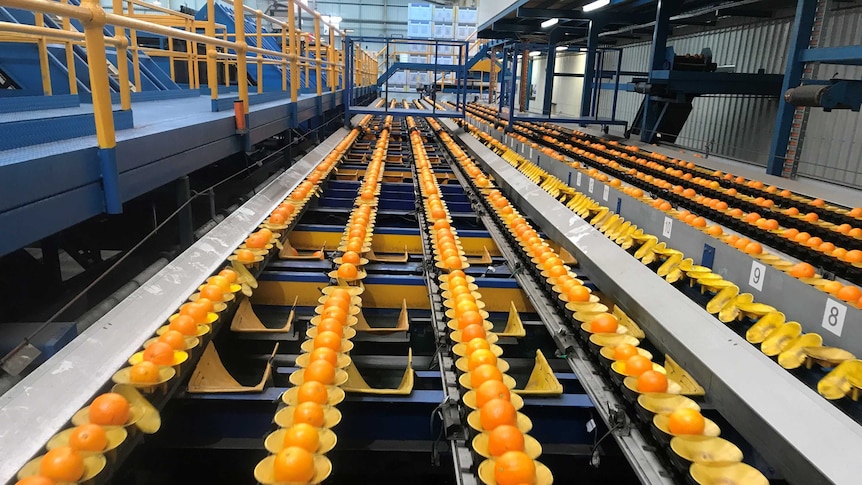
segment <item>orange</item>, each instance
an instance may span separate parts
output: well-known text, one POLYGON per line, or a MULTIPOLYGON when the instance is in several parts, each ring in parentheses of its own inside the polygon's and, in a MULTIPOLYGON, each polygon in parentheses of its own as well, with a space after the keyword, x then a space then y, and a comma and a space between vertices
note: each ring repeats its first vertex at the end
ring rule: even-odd
POLYGON ((358 275, 358 271, 356 267, 353 263, 344 263, 339 266, 337 272, 337 276, 343 279, 356 279, 358 275))
POLYGON ((481 314, 477 311, 467 311, 462 314, 458 319, 458 325, 460 329, 462 329, 470 325, 477 324, 482 325, 484 320, 481 314))
POLYGON ((217 286, 222 290, 222 293, 231 293, 231 282, 227 278, 217 275, 209 278, 209 284, 217 286))
POLYGON ((269 218, 269 224, 277 225, 281 225, 285 223, 286 221, 286 217, 283 213, 279 212, 273 212, 269 218))
POLYGON ((329 348, 337 352, 340 352, 342 347, 342 338, 334 332, 330 331, 320 331, 313 341, 313 345, 315 349, 317 348, 324 347, 329 348))
POLYGON ((453 256, 446 257, 444 261, 444 266, 448 269, 462 269, 462 261, 459 256, 455 255, 451 255, 453 256))
POLYGON ((84 424, 74 428, 69 436, 69 447, 80 451, 97 452, 104 450, 108 444, 106 432, 101 426, 93 424, 84 424))
POLYGON ((83 476, 85 469, 82 455, 76 450, 68 446, 62 446, 49 451, 44 456, 40 464, 39 473, 44 476, 55 481, 66 482, 76 482, 83 476))
POLYGON ((468 358, 468 370, 472 372, 474 370, 479 366, 487 364, 495 366, 497 365, 497 357, 490 350, 480 349, 473 352, 468 358))
POLYGON ((285 431, 283 443, 285 448, 295 446, 303 449, 313 454, 319 447, 319 433, 318 429, 306 423, 297 423, 285 431))
POLYGON ((277 482, 310 482, 314 476, 315 471, 313 454, 304 449, 296 446, 292 446, 283 449, 277 454, 274 463, 274 477, 277 482))
POLYGON ((162 366, 168 366, 173 364, 174 360, 174 349, 167 343, 157 341, 148 346, 143 353, 143 357, 144 361, 152 362, 154 364, 162 366))
POLYGON ((852 208, 848 213, 848 215, 855 218, 862 218, 862 207, 852 208))
POLYGON ((782 236, 788 239, 794 240, 797 235, 798 235, 800 231, 798 229, 794 228, 790 228, 783 231, 782 236))
POLYGON ((319 333, 326 332, 331 332, 336 334, 340 338, 342 338, 344 334, 344 326, 340 322, 335 319, 331 318, 327 318, 321 320, 317 327, 319 333))
POLYGON ((857 263, 862 262, 862 250, 853 249, 847 252, 845 256, 844 260, 851 263, 857 263))
POLYGON ((311 381, 318 382, 324 385, 332 385, 335 383, 336 371, 334 365, 325 360, 316 360, 309 363, 303 372, 304 381, 311 381))
POLYGON ((821 289, 826 293, 835 294, 839 291, 844 287, 840 282, 834 281, 830 281, 823 285, 821 289))
POLYGON ((802 218, 805 220, 811 222, 816 222, 819 218, 818 214, 813 212, 809 212, 802 218))
POLYGON ((535 463, 526 453, 519 451, 508 451, 496 459, 494 466, 494 480, 499 485, 534 485, 536 482, 536 467, 535 463))
POLYGON ((717 237, 722 235, 723 231, 721 227, 717 225, 712 225, 714 226, 710 226, 707 230, 707 233, 713 236, 717 237))
POLYGON ((703 433, 705 426, 705 421, 700 412, 693 409, 685 408, 681 408, 672 412, 669 416, 669 420, 668 427, 672 434, 677 435, 699 435, 703 433))
POLYGON ((589 325, 591 332, 596 333, 615 333, 618 328, 618 323, 617 319, 614 315, 607 313, 602 313, 594 317, 591 321, 589 325))
POLYGON ((647 393, 648 392, 666 392, 668 388, 668 382, 665 375, 653 370, 649 370, 642 373, 637 379, 637 388, 639 392, 647 393))
POLYGON ((583 285, 579 285, 575 284, 575 286, 571 286, 566 292, 567 299, 571 302, 585 302, 589 300, 591 294, 589 289, 583 285))
POLYGON ((487 431, 495 429, 498 426, 504 425, 517 426, 517 412, 510 401, 501 399, 493 399, 484 404, 479 410, 481 424, 483 429, 487 431))
POLYGON ((175 330, 185 336, 194 336, 197 332, 197 325, 193 318, 187 315, 179 315, 170 322, 169 326, 169 330, 175 330))
POLYGON ((486 332, 483 326, 478 324, 472 324, 467 326, 462 330, 461 339, 462 342, 468 342, 475 338, 486 338, 486 332))
POLYGON ((224 298, 224 293, 219 286, 207 284, 200 291, 200 296, 208 299, 214 302, 222 302, 224 298))
POLYGON ((810 205, 817 207, 823 207, 825 204, 824 200, 819 198, 815 199, 810 202, 810 205))
POLYGON ((851 286, 849 285, 844 287, 835 294, 840 299, 847 302, 854 302, 859 299, 862 295, 862 290, 855 286, 851 286))
POLYGON ((479 366, 470 373, 470 382, 473 389, 477 388, 484 382, 489 380, 502 381, 503 377, 501 371, 495 366, 488 364, 484 364, 479 366))
POLYGON ((812 278, 815 274, 815 268, 811 264, 804 262, 800 262, 795 265, 789 270, 789 274, 795 277, 800 278, 812 278))
POLYGON ((639 376, 643 373, 649 370, 652 370, 652 362, 644 356, 638 354, 630 357, 625 361, 625 373, 632 376, 639 376))
POLYGON ((330 318, 334 319, 344 324, 347 322, 348 313, 344 309, 339 307, 332 306, 328 308, 324 308, 321 314, 321 321, 325 319, 330 318))
POLYGON ((509 451, 524 451, 525 443, 524 435, 517 427, 510 425, 499 425, 488 433, 488 451, 492 457, 500 456, 509 451))
POLYGON ((621 361, 625 361, 630 357, 638 354, 637 348, 630 344, 620 344, 614 348, 614 360, 621 361))
POLYGON ((94 399, 89 408, 89 419, 91 423, 104 426, 119 426, 127 423, 130 416, 130 407, 129 403, 122 395, 115 393, 104 393, 94 399))
POLYGON ((49 478, 41 475, 32 475, 15 482, 15 485, 55 485, 55 482, 49 478))
POLYGON ((743 251, 747 254, 755 255, 760 254, 764 251, 763 250, 761 244, 755 242, 751 242, 744 247, 743 251))
POLYGON ((358 253, 354 251, 346 251, 342 256, 342 263, 349 263, 355 265, 360 262, 360 257, 358 253))
POLYGON ((238 276, 236 272, 234 270, 230 269, 224 269, 218 273, 218 276, 221 276, 225 278, 231 283, 237 282, 236 281, 238 276))
POLYGON ((306 381, 297 388, 297 399, 298 403, 313 402, 324 406, 328 401, 328 393, 326 387, 321 383, 317 381, 306 381))
POLYGON ((325 300, 324 304, 324 308, 328 308, 334 306, 338 307, 348 312, 351 303, 350 298, 343 298, 339 295, 340 296, 330 296, 325 300))
POLYGON ((295 407, 293 416, 295 424, 300 423, 305 423, 317 428, 323 427, 324 423, 324 411, 322 406, 317 403, 308 401, 299 404, 295 407))
POLYGON ((317 360, 322 360, 328 362, 334 367, 337 363, 338 354, 334 350, 324 347, 314 349, 310 354, 309 362, 313 362, 317 360))
POLYGON ((172 349, 177 350, 184 350, 186 346, 185 338, 182 333, 175 330, 169 330, 159 336, 158 341, 168 344, 172 349))
POLYGON ((492 400, 499 399, 509 401, 511 397, 509 388, 500 381, 492 380, 488 380, 481 384, 478 388, 474 388, 476 397, 476 407, 481 408, 487 403, 492 400))
POLYGON ((486 339, 475 338, 467 342, 466 348, 466 352, 465 352, 467 356, 471 355, 474 351, 482 349, 486 350, 490 350, 490 345, 486 339))
MULTIPOLYGON (((207 311, 205 305, 192 305, 191 303, 187 303, 180 307, 180 315, 185 315, 191 317, 197 323, 206 323, 207 319, 207 311)), ((208 298, 207 301, 211 301, 208 298)))
POLYGON ((158 381, 159 377, 159 370, 158 365, 150 361, 143 361, 133 365, 130 371, 130 381, 137 383, 154 383, 158 381))

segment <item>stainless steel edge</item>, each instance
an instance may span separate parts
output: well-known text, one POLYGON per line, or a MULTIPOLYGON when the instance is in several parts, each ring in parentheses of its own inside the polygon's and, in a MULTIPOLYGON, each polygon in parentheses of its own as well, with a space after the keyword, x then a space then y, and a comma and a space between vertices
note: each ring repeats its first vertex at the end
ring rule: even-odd
POLYGON ((226 258, 313 169, 349 132, 342 127, 316 147, 298 162, 273 181, 94 324, 0 398, 0 484, 11 480, 22 466, 41 450, 48 439, 62 428, 76 411, 84 406, 126 361, 167 319, 205 279, 225 263, 226 258))
POLYGON ((478 156, 478 160, 519 208, 579 260, 581 269, 643 327, 653 344, 670 354, 705 387, 711 401, 721 413, 789 482, 807 485, 824 483, 855 484, 862 473, 862 462, 854 458, 862 448, 862 428, 838 409, 687 298, 680 298, 678 291, 573 213, 470 135, 460 130, 455 134, 478 156))

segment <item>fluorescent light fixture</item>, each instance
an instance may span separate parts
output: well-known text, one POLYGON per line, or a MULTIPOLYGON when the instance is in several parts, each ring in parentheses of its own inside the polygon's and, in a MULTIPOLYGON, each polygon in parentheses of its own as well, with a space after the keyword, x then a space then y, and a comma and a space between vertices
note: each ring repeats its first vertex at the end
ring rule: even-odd
POLYGON ((582 11, 587 12, 599 9, 604 7, 610 4, 610 0, 596 0, 584 6, 582 11))
POLYGON ((564 51, 568 49, 568 46, 557 46, 556 49, 557 52, 564 51))
POLYGON ((522 59, 522 55, 518 54, 520 55, 517 55, 517 59, 522 59))
POLYGON ((538 56, 542 54, 541 53, 540 51, 532 51, 528 54, 532 57, 538 56))
POLYGON ((552 18, 550 19, 545 21, 541 23, 541 28, 545 29, 551 27, 555 25, 559 22, 559 18, 552 18))

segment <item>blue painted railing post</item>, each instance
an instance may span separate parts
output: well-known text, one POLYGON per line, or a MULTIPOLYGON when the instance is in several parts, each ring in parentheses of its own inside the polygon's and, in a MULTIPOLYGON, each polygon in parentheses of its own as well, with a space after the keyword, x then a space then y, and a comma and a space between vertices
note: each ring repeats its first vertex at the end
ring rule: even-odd
MULTIPOLYGON (((800 55, 808 47, 815 19, 817 0, 798 0, 796 12, 787 55, 787 60, 785 72, 782 84, 782 94, 792 87, 796 87, 802 78, 804 63, 799 61, 800 55)), ((784 100, 783 96, 779 96, 779 104, 767 162, 766 173, 773 175, 781 175, 784 168, 785 157, 792 127, 795 108, 784 100)))

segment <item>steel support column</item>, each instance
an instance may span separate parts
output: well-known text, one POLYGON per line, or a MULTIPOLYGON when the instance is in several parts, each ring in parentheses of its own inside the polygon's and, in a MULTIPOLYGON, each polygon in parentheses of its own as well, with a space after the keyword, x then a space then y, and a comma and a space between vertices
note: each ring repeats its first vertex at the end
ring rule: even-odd
MULTIPOLYGON (((665 70, 667 40, 672 30, 670 18, 680 4, 680 0, 659 0, 657 4, 656 17, 650 55, 650 67, 648 75, 648 82, 653 82, 655 71, 665 70)), ((644 99, 644 103, 640 139, 644 142, 652 142, 656 129, 646 129, 651 126, 657 127, 658 120, 650 114, 655 114, 655 110, 651 109, 651 96, 647 94, 644 99)))
MULTIPOLYGON (((802 78, 804 63, 799 61, 800 54, 807 49, 814 24, 817 0, 798 0, 794 22, 787 57, 787 63, 781 93, 786 92, 789 88, 797 86, 802 78)), ((785 157, 792 127, 795 108, 784 100, 783 96, 779 96, 779 104, 767 163, 766 172, 771 175, 782 175, 785 157)))
POLYGON ((542 114, 550 116, 551 114, 551 110, 552 98, 555 74, 556 49, 556 45, 552 43, 553 44, 549 44, 548 53, 548 58, 546 63, 545 78, 544 94, 542 110, 542 114))
MULTIPOLYGON (((592 115, 591 105, 593 84, 593 78, 595 74, 595 68, 596 50, 598 46, 598 35, 603 27, 595 20, 591 20, 589 26, 589 32, 587 38, 587 48, 585 64, 584 79, 581 101, 581 108, 580 113, 581 117, 586 117, 592 115)), ((594 88, 600 89, 600 84, 594 88)))

